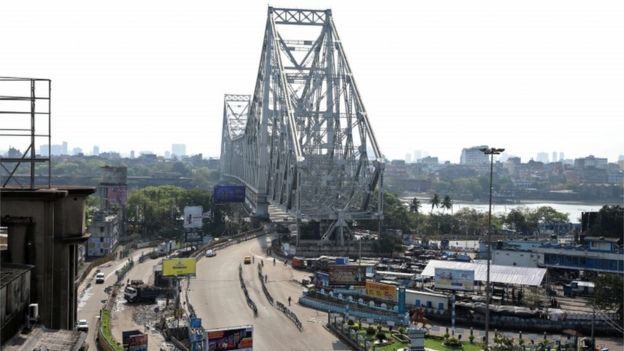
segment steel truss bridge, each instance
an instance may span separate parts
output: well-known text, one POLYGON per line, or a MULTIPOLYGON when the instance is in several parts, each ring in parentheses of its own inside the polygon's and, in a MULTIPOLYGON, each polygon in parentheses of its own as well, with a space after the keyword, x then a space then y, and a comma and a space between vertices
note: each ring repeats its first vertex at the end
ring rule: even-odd
POLYGON ((343 244, 349 233, 349 223, 355 221, 378 220, 380 227, 383 214, 383 177, 384 161, 333 20, 331 10, 314 10, 275 8, 269 7, 261 56, 253 95, 225 95, 224 102, 221 160, 222 180, 235 180, 246 185, 246 201, 257 217, 268 218, 268 203, 279 206, 301 221, 316 221, 321 223, 319 232, 324 240, 334 239, 343 244))

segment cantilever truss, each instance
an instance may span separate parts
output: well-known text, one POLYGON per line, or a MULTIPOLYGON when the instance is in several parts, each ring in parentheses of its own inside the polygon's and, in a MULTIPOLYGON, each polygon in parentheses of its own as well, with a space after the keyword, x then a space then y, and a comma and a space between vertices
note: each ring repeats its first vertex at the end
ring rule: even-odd
POLYGON ((327 240, 334 231, 339 232, 338 240, 343 241, 342 231, 351 220, 376 220, 382 217, 382 200, 373 208, 371 200, 376 188, 381 199, 382 189, 383 159, 333 20, 331 10, 282 9, 269 7, 262 52, 254 93, 251 97, 243 95, 225 95, 221 159, 222 175, 235 178, 247 185, 248 199, 258 216, 266 216, 267 202, 281 206, 301 220, 333 221, 323 238, 327 240), (284 26, 298 27, 297 35, 310 34, 305 38, 290 39, 281 30, 284 26))

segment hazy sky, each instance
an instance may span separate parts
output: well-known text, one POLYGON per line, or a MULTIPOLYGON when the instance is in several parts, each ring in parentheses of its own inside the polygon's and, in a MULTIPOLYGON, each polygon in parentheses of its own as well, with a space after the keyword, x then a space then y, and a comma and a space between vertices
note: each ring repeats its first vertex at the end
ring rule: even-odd
MULTIPOLYGON (((624 1, 351 1, 274 1, 272 7, 332 8, 335 21, 383 154, 390 158, 404 158, 405 153, 418 149, 457 163, 462 147, 485 144, 502 147, 526 160, 540 151, 564 151, 567 157, 602 155, 614 161, 624 150, 624 1)), ((268 3, 263 1, 125 1, 4 1, 0 7, 0 75, 52 78, 53 82, 53 144, 68 140, 70 148, 78 146, 90 151, 94 143, 104 150, 150 150, 161 153, 175 143, 187 143, 187 152, 218 156, 220 152, 223 93, 252 94, 256 78, 268 3)), ((1 140, 0 149, 6 149, 10 141, 1 140)))

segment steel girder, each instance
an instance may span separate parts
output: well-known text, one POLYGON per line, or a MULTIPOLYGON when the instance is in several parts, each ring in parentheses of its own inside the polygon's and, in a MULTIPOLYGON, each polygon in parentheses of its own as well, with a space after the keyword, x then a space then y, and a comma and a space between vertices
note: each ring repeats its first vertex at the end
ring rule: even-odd
POLYGON ((222 174, 242 181, 254 195, 251 201, 256 208, 264 206, 269 202, 282 207, 300 219, 334 221, 323 238, 328 239, 335 227, 342 228, 351 220, 373 220, 382 218, 382 201, 377 201, 377 207, 371 208, 371 199, 377 187, 382 198, 383 159, 331 14, 331 10, 311 10, 269 8, 261 58, 253 97, 226 94, 224 105, 223 135, 221 156, 222 174), (282 25, 301 26, 306 29, 307 38, 291 39, 278 30, 282 25))

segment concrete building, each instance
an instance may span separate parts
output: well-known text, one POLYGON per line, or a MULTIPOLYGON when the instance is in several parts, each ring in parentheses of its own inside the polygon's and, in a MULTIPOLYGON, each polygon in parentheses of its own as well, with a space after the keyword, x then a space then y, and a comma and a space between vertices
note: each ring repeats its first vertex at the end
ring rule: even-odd
POLYGON ((624 249, 622 249, 620 240, 615 238, 591 237, 585 237, 583 246, 553 245, 546 245, 534 249, 534 252, 544 255, 543 267, 581 271, 590 271, 608 273, 617 273, 624 274, 624 249))
POLYGON ((580 169, 594 168, 601 169, 607 169, 608 162, 607 158, 599 158, 592 155, 582 158, 578 158, 574 160, 574 164, 575 168, 580 169))
POLYGON ((119 240, 120 230, 120 222, 119 215, 100 211, 94 213, 90 226, 88 231, 90 235, 87 244, 87 257, 98 257, 105 256, 112 253, 119 240))
POLYGON ((59 189, 41 189, 31 190, 8 188, 1 189, 1 225, 7 227, 7 250, 0 252, 0 259, 3 266, 9 264, 34 266, 30 272, 30 299, 32 303, 38 303, 40 322, 48 328, 59 329, 73 329, 76 322, 78 297, 75 283, 77 268, 78 245, 86 241, 88 237, 85 232, 85 200, 96 189, 83 187, 59 189))
POLYGON ((92 155, 94 156, 98 156, 100 152, 99 146, 95 145, 93 146, 92 155))
POLYGON ((30 296, 31 272, 34 266, 5 263, 0 264, 0 341, 4 342, 12 336, 17 333, 21 326, 25 321, 25 317, 28 311, 28 307, 30 303, 30 296))
POLYGON ((462 149, 460 160, 460 164, 476 166, 489 164, 488 156, 483 153, 480 149, 488 147, 485 144, 480 146, 476 146, 462 149))
POLYGON ((547 152, 538 152, 536 156, 536 161, 539 162, 545 163, 549 163, 549 157, 547 152))
POLYGON ((178 158, 181 158, 186 156, 186 145, 184 144, 172 144, 171 152, 171 156, 172 155, 178 158))

